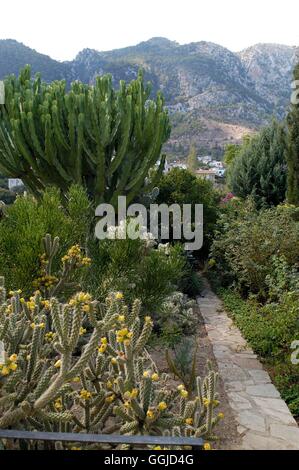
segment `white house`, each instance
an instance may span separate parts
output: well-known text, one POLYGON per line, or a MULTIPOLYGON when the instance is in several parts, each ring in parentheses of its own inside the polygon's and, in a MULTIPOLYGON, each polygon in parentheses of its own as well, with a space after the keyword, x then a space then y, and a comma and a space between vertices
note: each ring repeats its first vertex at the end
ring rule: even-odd
POLYGON ((198 160, 202 162, 204 164, 208 164, 212 161, 212 157, 210 156, 204 156, 202 157, 198 157, 198 160))
POLYGON ((9 178, 8 181, 8 186, 9 190, 14 189, 12 188, 23 186, 23 183, 21 179, 13 178, 9 178))
POLYGON ((196 170, 196 173, 197 177, 205 179, 210 181, 214 183, 215 183, 215 179, 216 175, 215 171, 211 170, 212 169, 207 170, 199 169, 200 170, 196 170))
POLYGON ((220 161, 212 160, 209 164, 210 167, 213 168, 218 168, 222 169, 223 167, 223 163, 220 161))

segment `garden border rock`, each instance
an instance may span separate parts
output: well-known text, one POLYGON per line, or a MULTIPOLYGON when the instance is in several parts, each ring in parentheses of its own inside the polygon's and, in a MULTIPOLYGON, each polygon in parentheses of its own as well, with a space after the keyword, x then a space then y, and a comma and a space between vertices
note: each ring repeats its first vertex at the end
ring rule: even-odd
POLYGON ((299 450, 299 429, 295 420, 276 388, 272 383, 270 377, 231 319, 227 316, 221 301, 212 291, 207 282, 202 297, 198 297, 197 301, 204 321, 208 337, 211 342, 219 373, 224 385, 230 406, 233 411, 235 419, 238 424, 238 432, 242 442, 235 450, 299 450))

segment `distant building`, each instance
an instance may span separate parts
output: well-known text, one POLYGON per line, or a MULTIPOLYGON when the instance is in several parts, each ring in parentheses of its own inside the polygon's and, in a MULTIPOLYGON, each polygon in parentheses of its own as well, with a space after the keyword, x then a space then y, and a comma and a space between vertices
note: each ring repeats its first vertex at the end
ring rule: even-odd
POLYGON ((208 170, 200 169, 195 172, 197 177, 205 179, 210 181, 213 183, 215 183, 216 174, 215 171, 214 171, 210 169, 208 170))
POLYGON ((215 172, 216 176, 220 177, 224 177, 225 173, 226 170, 223 168, 214 168, 216 167, 210 169, 215 172))
POLYGON ((198 157, 198 161, 202 162, 204 164, 208 164, 212 161, 212 157, 210 156, 204 156, 202 157, 198 157))
POLYGON ((187 165, 183 163, 175 162, 171 164, 170 167, 173 168, 187 169, 187 165))
POLYGON ((223 166, 223 162, 214 160, 213 159, 210 163, 209 161, 209 166, 212 168, 221 168, 222 170, 223 166))
POLYGON ((13 178, 9 178, 8 181, 8 186, 9 190, 12 190, 13 188, 23 186, 23 183, 21 179, 13 178))
MULTIPOLYGON (((165 161, 164 168, 163 172, 166 173, 168 173, 170 170, 170 165, 168 163, 167 158, 165 161)), ((159 167, 160 163, 161 163, 160 160, 156 162, 156 166, 159 167)))

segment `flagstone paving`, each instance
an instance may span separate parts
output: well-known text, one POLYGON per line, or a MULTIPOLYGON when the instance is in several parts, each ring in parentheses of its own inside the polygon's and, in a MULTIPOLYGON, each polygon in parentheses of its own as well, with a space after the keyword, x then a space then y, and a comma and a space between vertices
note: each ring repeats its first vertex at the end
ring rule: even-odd
POLYGON ((220 376, 223 382, 230 406, 232 408, 235 419, 238 424, 237 430, 241 438, 241 443, 236 449, 257 450, 299 450, 299 429, 296 422, 276 388, 272 383, 269 374, 264 370, 262 365, 245 340, 238 329, 227 315, 220 300, 207 285, 203 293, 204 297, 198 297, 198 303, 209 339, 212 345, 220 376))

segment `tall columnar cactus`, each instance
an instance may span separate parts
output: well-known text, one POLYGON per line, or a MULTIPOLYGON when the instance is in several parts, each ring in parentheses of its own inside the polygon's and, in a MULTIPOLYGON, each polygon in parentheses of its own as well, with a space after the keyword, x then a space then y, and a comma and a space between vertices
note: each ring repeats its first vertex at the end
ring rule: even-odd
MULTIPOLYGON (((219 403, 217 399, 217 374, 209 367, 208 375, 202 380, 198 377, 196 391, 193 395, 182 385, 171 387, 168 374, 160 374, 146 348, 153 326, 151 318, 140 319, 141 302, 136 299, 130 309, 124 304, 122 293, 112 293, 104 304, 94 301, 88 293, 79 292, 72 296, 67 303, 61 303, 54 297, 44 300, 42 291, 36 291, 28 301, 21 297, 21 291, 6 292, 3 278, 0 278, 0 338, 5 350, 4 363, 0 364, 0 428, 15 427, 31 430, 49 430, 65 432, 121 433, 126 435, 141 434, 203 437, 210 440, 213 436, 212 429, 223 416, 214 412, 219 403)), ((58 245, 58 239, 52 241, 48 236, 45 242, 47 256, 51 258, 58 245)), ((63 258, 63 263, 74 263, 78 256, 74 250, 63 258)))
MULTIPOLYGON (((0 171, 7 176, 21 178, 28 187, 38 196, 47 185, 56 185, 65 193, 72 182, 85 185, 91 197, 97 202, 107 202, 116 203, 118 195, 127 195, 128 202, 145 189, 146 181, 149 170, 159 159, 163 143, 167 140, 170 131, 168 115, 164 108, 163 97, 159 92, 155 101, 149 100, 150 86, 144 87, 142 73, 128 85, 121 81, 119 91, 113 89, 111 76, 97 77, 94 87, 75 81, 68 92, 64 81, 47 84, 42 82, 40 76, 31 79, 30 67, 26 66, 21 72, 19 77, 10 76, 5 81, 5 105, 0 105, 0 171)), ((161 157, 160 172, 164 166, 164 157, 161 157)))

